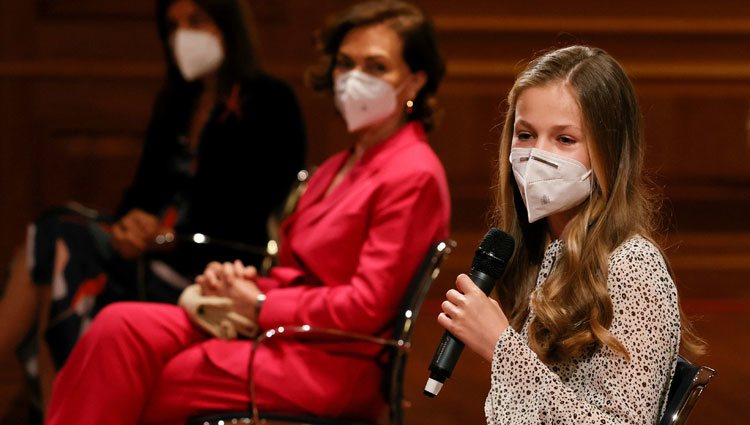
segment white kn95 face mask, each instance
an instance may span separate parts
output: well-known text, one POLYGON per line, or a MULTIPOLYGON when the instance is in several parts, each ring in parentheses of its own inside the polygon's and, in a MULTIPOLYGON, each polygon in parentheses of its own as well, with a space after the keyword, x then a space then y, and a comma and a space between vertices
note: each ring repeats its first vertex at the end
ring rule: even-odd
POLYGON ((397 90, 388 82, 358 70, 352 70, 338 76, 334 82, 334 97, 335 105, 341 113, 346 123, 348 132, 353 132, 378 122, 393 114, 397 107, 397 90))
POLYGON ((534 148, 511 148, 510 161, 516 182, 527 209, 529 224, 556 213, 567 210, 581 204, 592 193, 591 171, 582 164, 576 160, 534 148))
POLYGON ((198 78, 215 71, 220 67, 224 59, 224 51, 220 38, 215 34, 208 31, 189 29, 177 29, 173 36, 173 49, 175 61, 180 72, 186 81, 193 81, 198 78))

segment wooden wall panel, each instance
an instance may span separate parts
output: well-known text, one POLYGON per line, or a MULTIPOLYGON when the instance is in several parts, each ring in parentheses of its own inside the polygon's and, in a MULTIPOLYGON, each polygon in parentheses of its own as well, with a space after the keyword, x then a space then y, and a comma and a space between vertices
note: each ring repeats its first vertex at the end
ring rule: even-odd
POLYGON ((161 61, 162 51, 156 32, 156 26, 150 20, 140 21, 123 20, 112 18, 92 19, 72 18, 68 19, 41 20, 35 24, 35 43, 34 47, 38 58, 72 60, 96 59, 117 62, 143 60, 161 61))
POLYGON ((4 93, 0 101, 0 122, 2 134, 0 138, 0 191, 2 222, 1 226, 3 238, 1 238, 3 258, 0 262, 4 271, 4 264, 10 253, 11 246, 19 241, 24 231, 23 223, 27 220, 35 195, 29 189, 29 183, 35 175, 33 164, 34 140, 29 137, 30 129, 32 125, 27 113, 31 108, 31 103, 25 93, 28 88, 27 84, 22 84, 4 79, 0 79, 0 93, 4 93))
POLYGON ((35 102, 33 116, 35 120, 56 131, 109 131, 114 130, 143 132, 148 122, 156 92, 159 86, 153 82, 136 79, 129 80, 107 79, 94 79, 90 78, 80 79, 67 78, 63 80, 46 79, 37 82, 31 93, 35 102))
POLYGON ((63 1, 55 0, 35 0, 36 6, 37 16, 42 19, 47 18, 68 19, 77 18, 98 19, 110 17, 120 19, 130 19, 145 20, 152 17, 153 5, 156 2, 140 2, 124 0, 110 0, 106 2, 99 2, 87 0, 67 0, 63 1))
POLYGON ((39 193, 49 204, 39 206, 39 210, 49 205, 59 205, 72 200, 103 212, 110 212, 118 203, 128 182, 132 180, 141 148, 141 134, 132 135, 116 133, 60 133, 48 137, 48 146, 42 151, 37 163, 42 169, 37 184, 39 193))
POLYGON ((68 79, 64 81, 48 80, 38 81, 30 92, 33 104, 32 122, 45 124, 34 128, 31 138, 43 141, 35 145, 34 177, 31 183, 31 192, 36 194, 34 208, 35 214, 48 206, 71 200, 76 200, 107 212, 112 210, 121 196, 123 189, 132 178, 142 142, 143 132, 147 124, 155 91, 159 87, 147 81, 120 81, 89 79, 68 79))

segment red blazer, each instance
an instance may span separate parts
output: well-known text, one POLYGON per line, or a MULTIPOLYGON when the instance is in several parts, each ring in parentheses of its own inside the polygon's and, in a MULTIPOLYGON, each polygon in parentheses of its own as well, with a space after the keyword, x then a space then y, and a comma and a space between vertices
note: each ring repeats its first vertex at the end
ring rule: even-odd
MULTIPOLYGON (((450 199, 443 167, 427 143, 421 125, 411 122, 391 138, 369 149, 334 190, 326 196, 327 187, 348 157, 348 150, 337 154, 321 165, 312 178, 294 213, 283 224, 279 266, 272 269, 269 278, 260 278, 259 285, 267 296, 259 318, 261 329, 306 324, 384 336, 390 336, 394 318, 409 282, 430 246, 438 240, 448 236, 450 199)), ((376 418, 384 405, 381 393, 381 368, 375 363, 373 346, 283 338, 266 343, 257 351, 255 376, 259 408, 361 418, 376 418)), ((217 366, 229 372, 247 364, 247 349, 228 349, 226 342, 216 340, 206 344, 207 354, 217 366)))

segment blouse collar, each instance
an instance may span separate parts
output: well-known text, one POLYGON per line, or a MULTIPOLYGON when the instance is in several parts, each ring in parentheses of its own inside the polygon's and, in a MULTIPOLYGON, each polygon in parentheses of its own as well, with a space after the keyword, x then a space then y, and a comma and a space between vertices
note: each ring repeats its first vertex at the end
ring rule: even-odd
POLYGON ((549 243, 545 250, 542 262, 537 279, 536 286, 537 289, 541 287, 551 272, 557 260, 560 256, 564 247, 564 242, 560 239, 555 239, 549 243))

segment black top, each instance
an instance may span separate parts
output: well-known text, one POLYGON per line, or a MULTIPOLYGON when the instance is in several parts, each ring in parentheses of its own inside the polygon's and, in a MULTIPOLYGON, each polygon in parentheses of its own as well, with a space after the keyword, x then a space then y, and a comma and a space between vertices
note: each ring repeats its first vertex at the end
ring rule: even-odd
MULTIPOLYGON (((296 178, 296 173, 304 167, 305 135, 303 120, 294 94, 286 84, 269 76, 261 74, 240 83, 239 103, 234 107, 224 98, 217 102, 200 136, 195 170, 191 166, 193 155, 189 152, 186 139, 198 92, 194 84, 177 88, 166 86, 159 95, 147 133, 143 152, 133 184, 125 193, 117 212, 118 217, 136 207, 157 215, 162 215, 169 206, 178 205, 180 213, 176 228, 178 234, 203 233, 212 237, 264 247, 268 238, 266 226, 268 216, 281 205, 296 178)), ((218 247, 181 246, 166 258, 172 266, 187 275, 201 272, 209 261, 228 261, 238 258, 257 264, 260 258, 246 256, 218 247)))

